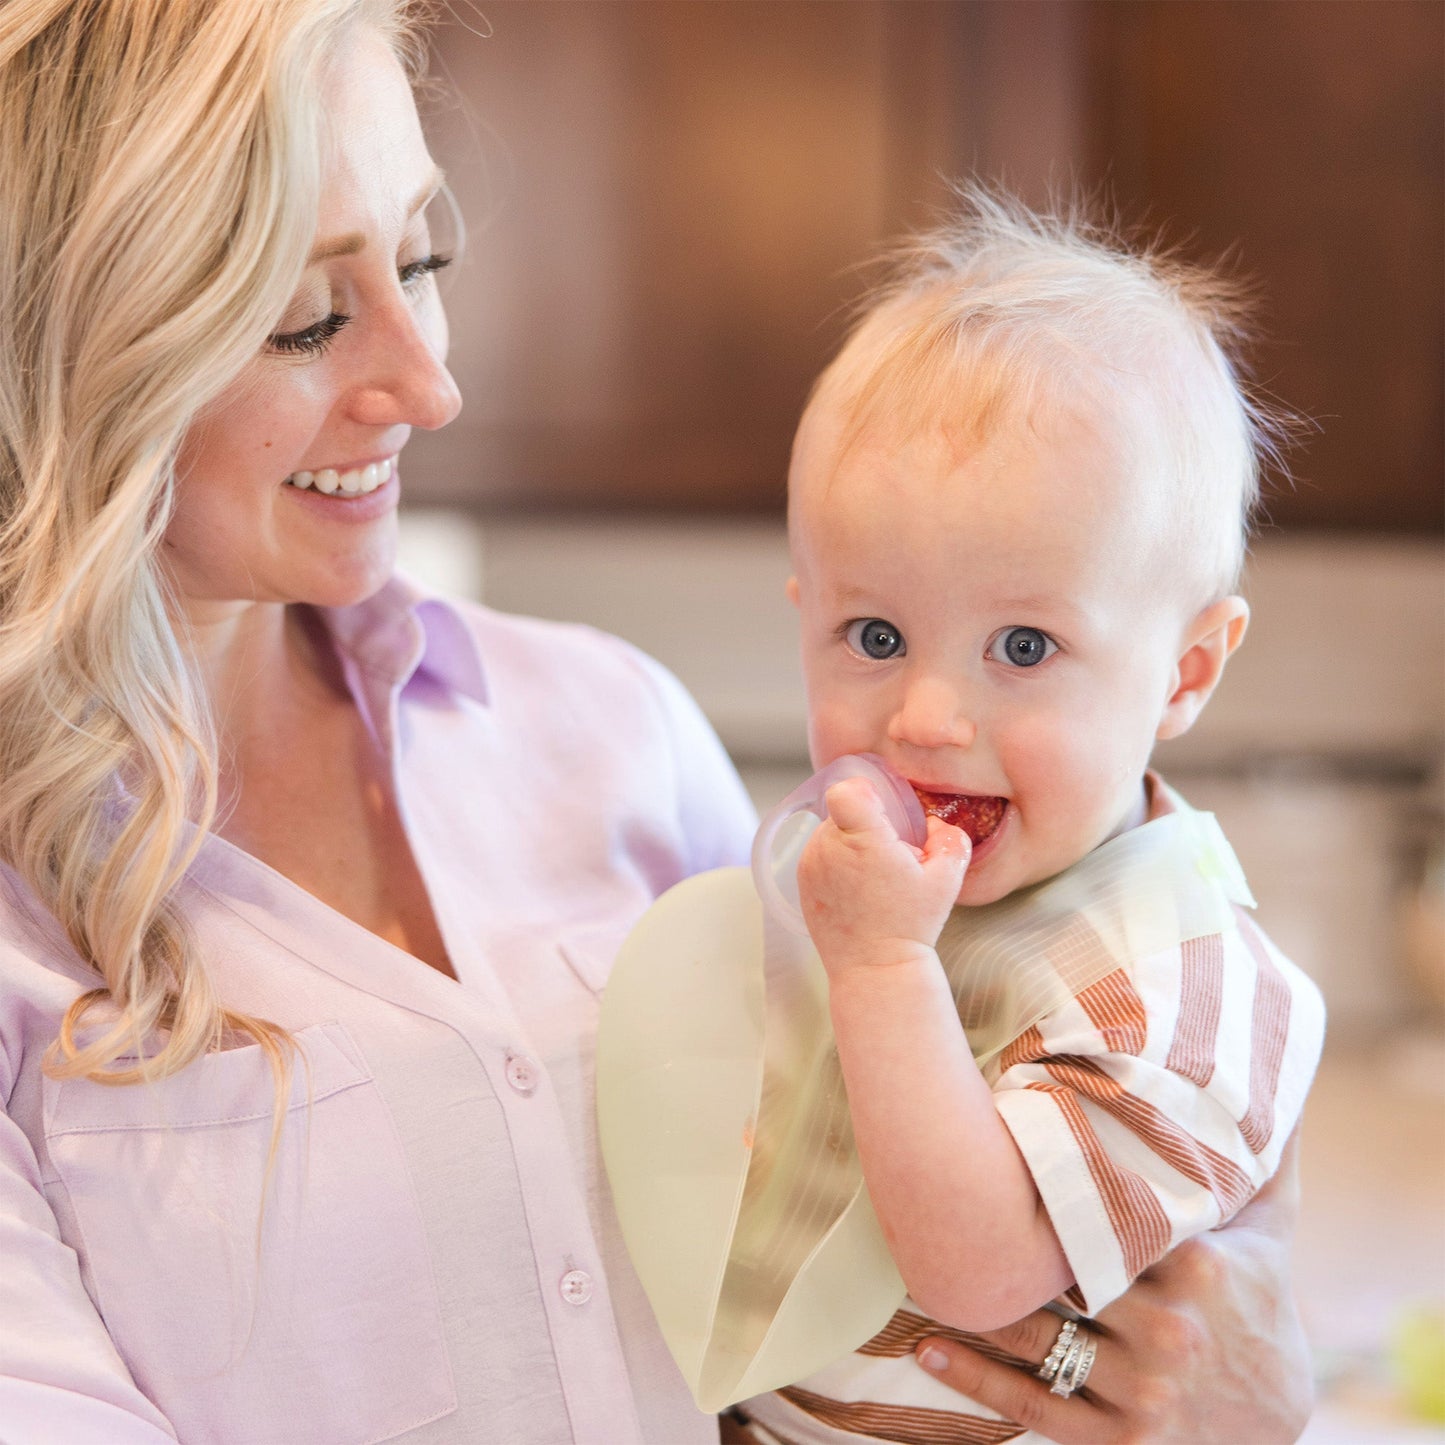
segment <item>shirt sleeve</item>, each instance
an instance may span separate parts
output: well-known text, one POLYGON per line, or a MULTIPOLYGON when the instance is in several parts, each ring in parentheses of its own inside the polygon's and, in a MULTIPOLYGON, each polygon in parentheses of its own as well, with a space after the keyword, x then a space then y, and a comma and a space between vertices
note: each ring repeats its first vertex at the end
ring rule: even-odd
POLYGON ((747 864, 757 824, 756 812, 736 770, 717 735, 692 696, 665 666, 628 644, 621 644, 647 679, 664 719, 681 831, 687 851, 686 872, 691 874, 728 866, 747 864))
MULTIPOLYGON (((0 1439, 10 1445, 175 1445, 176 1435, 156 1407, 138 1390, 82 1284, 76 1255, 64 1241, 41 1189, 38 1165, 26 1135, 6 1114, 0 1114, 0 1353, 0 1439)), ((8 1063, 0 1056, 0 1068, 8 1072, 8 1063)))
POLYGON ((1237 930, 1193 940, 1103 979, 1014 1041, 1002 1054, 995 1089, 995 1105, 1023 1154, 1075 1276, 1078 1304, 1095 1314, 1178 1242, 1227 1221, 1273 1173, 1301 1112, 1323 1041, 1323 1006, 1316 987, 1243 916, 1237 930))

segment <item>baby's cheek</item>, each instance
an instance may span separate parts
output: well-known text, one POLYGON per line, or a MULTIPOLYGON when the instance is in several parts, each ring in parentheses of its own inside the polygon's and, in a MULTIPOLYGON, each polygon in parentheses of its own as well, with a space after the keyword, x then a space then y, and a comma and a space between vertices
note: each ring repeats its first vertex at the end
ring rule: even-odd
POLYGON ((1054 716, 1034 719, 1012 730, 1004 766, 1012 798, 1027 824, 1046 827, 1051 834, 1071 834, 1076 827, 1086 826, 1097 804, 1096 795, 1113 791, 1117 764, 1109 738, 1101 735, 1086 715, 1077 718, 1054 716))
POLYGON ((813 764, 817 769, 825 766, 839 756, 876 749, 876 741, 868 736, 866 721, 861 709, 815 701, 809 709, 809 743, 813 764))
POLYGON ((1014 792, 1050 792, 1057 788, 1069 789, 1077 785, 1078 777, 1091 755, 1097 755, 1097 739, 1087 716, 1049 712, 1020 719, 1009 731, 1001 746, 1002 762, 1014 792))

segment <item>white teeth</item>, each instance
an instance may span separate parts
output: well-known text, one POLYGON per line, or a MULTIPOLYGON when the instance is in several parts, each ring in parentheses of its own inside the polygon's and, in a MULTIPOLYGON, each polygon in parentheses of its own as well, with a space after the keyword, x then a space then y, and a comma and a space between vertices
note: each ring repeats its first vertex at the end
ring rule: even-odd
POLYGON ((391 477, 392 459, 381 462, 368 464, 364 467, 341 472, 328 468, 315 472, 299 471, 287 479, 290 484, 302 490, 312 487, 328 495, 339 491, 348 496, 362 495, 373 491, 391 477))

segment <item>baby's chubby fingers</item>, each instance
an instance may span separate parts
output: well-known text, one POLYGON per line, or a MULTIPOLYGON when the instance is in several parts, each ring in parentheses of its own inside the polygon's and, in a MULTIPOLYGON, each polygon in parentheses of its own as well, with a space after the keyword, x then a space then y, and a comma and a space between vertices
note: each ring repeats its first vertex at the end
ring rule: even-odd
POLYGON ((940 866, 957 868, 961 876, 971 860, 972 844, 967 834, 956 826, 948 823, 930 814, 927 819, 927 836, 922 854, 925 865, 936 862, 940 866))
MULTIPOLYGON (((864 778, 848 778, 832 785, 825 795, 828 817, 842 834, 861 843, 885 844, 895 839, 901 842, 877 792, 864 778)), ((912 853, 928 867, 965 870, 970 859, 972 846, 967 833, 931 814, 926 820, 926 838, 922 850, 906 843, 912 853)))
POLYGON ((830 974, 852 963, 899 957, 899 944, 915 944, 930 950, 959 894, 970 845, 960 830, 931 818, 922 849, 900 838, 876 792, 866 780, 854 777, 833 785, 826 794, 828 817, 804 849, 797 871, 800 902, 811 933, 830 974))
POLYGON ((843 779, 828 788, 825 797, 828 817, 845 836, 863 841, 885 842, 890 839, 897 840, 898 836, 887 816, 883 803, 877 792, 865 778, 843 779))

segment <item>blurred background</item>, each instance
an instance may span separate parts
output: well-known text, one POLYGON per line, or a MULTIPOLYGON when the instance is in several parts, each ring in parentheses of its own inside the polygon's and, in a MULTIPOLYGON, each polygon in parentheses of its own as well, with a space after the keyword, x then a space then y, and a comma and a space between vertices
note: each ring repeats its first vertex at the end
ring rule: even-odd
POLYGON ((783 495, 790 436, 812 377, 834 351, 878 251, 947 209, 950 177, 1001 182, 1036 204, 1077 186, 1203 259, 1220 259, 1258 282, 1264 339, 1255 356, 1259 385, 1317 425, 1271 490, 1246 581, 1256 623, 1203 723, 1159 758, 1186 796, 1219 814, 1249 874, 1267 930, 1323 987, 1332 1015, 1326 1058, 1306 1119, 1298 1288, 1317 1356, 1323 1399, 1308 1442, 1445 1440, 1445 1276, 1445 442, 1445 194, 1441 194, 1445 7, 1437 0, 451 0, 435 31, 428 125, 468 228, 467 254, 449 282, 454 368, 467 403, 458 422, 408 448, 404 562, 433 583, 511 610, 592 622, 633 639, 674 668, 702 702, 764 808, 808 772, 786 578, 783 495))

